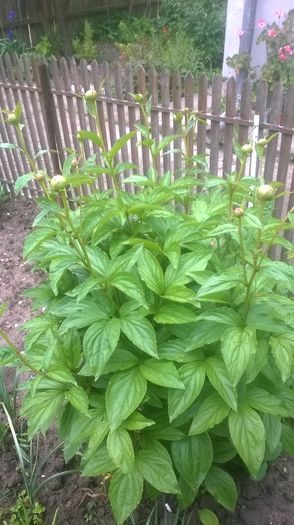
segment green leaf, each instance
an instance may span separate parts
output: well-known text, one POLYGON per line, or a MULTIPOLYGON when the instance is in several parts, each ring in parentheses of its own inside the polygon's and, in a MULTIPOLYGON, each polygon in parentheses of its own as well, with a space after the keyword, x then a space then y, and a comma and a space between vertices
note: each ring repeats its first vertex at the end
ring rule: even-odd
POLYGON ((216 294, 220 292, 229 290, 235 287, 242 282, 241 279, 241 274, 239 268, 233 267, 226 271, 222 274, 218 275, 214 275, 206 280, 204 284, 200 288, 197 293, 197 299, 213 299, 216 294))
POLYGON ((85 390, 81 387, 77 386, 72 388, 65 393, 65 399, 67 399, 71 404, 76 409, 83 414, 88 415, 88 408, 89 402, 88 397, 85 390))
POLYGON ((171 421, 183 413, 195 400, 199 395, 202 389, 205 379, 206 372, 205 363, 201 361, 196 361, 183 365, 178 371, 181 380, 185 387, 184 391, 176 389, 169 389, 168 394, 168 409, 169 417, 171 421))
POLYGON ((156 423, 152 420, 147 418, 140 413, 135 411, 123 422, 123 427, 129 430, 140 430, 151 426, 155 424, 156 423))
POLYGON ((160 295, 163 293, 164 285, 164 277, 162 269, 157 259, 149 250, 144 249, 138 260, 137 265, 138 271, 141 278, 145 283, 148 288, 149 288, 158 295, 160 295))
POLYGON ((122 348, 118 347, 115 352, 114 352, 105 366, 104 373, 107 374, 125 370, 136 366, 139 362, 138 358, 132 353, 122 348))
POLYGON ((269 352, 269 345, 268 340, 262 339, 257 341, 257 349, 256 353, 252 357, 252 358, 249 362, 245 373, 246 377, 246 382, 251 383, 257 376, 266 364, 268 360, 269 352))
POLYGON ((223 307, 219 307, 206 311, 199 316, 198 320, 202 320, 212 321, 218 323, 226 324, 232 326, 237 326, 241 324, 241 318, 239 314, 231 308, 223 307))
POLYGON ((141 282, 135 274, 131 275, 126 272, 120 272, 112 275, 110 279, 110 284, 124 293, 128 296, 136 300, 146 308, 148 308, 148 304, 145 297, 141 282))
POLYGON ((215 357, 211 357, 206 360, 206 372, 209 380, 212 385, 219 394, 224 400, 226 404, 230 406, 233 410, 237 410, 237 394, 235 389, 232 384, 225 366, 222 361, 215 357))
POLYGON ((160 152, 161 151, 169 145, 176 139, 180 137, 177 135, 169 135, 164 137, 163 137, 157 146, 155 150, 155 154, 158 155, 160 152))
POLYGON ((98 135, 98 134, 92 131, 82 130, 81 130, 78 132, 79 136, 79 141, 80 139, 84 140, 88 140, 94 143, 99 147, 101 148, 103 145, 101 138, 98 135))
POLYGON ((221 340, 221 350, 226 367, 234 387, 237 385, 247 366, 250 360, 255 353, 257 348, 257 345, 255 329, 247 327, 244 328, 235 327, 231 328, 228 328, 224 333, 221 340))
POLYGON ((73 328, 77 329, 86 327, 97 321, 106 320, 109 318, 108 312, 100 307, 94 300, 87 298, 77 303, 77 301, 65 297, 64 300, 56 304, 50 311, 50 313, 59 317, 67 317, 61 324, 59 329, 61 333, 66 333, 68 329, 73 328))
POLYGON ((111 459, 108 453, 106 445, 98 450, 82 468, 82 476, 98 476, 114 470, 115 469, 115 465, 111 459))
POLYGON ((281 419, 280 417, 267 414, 264 414, 262 417, 263 424, 265 429, 265 434, 266 444, 270 452, 274 452, 277 448, 280 442, 281 438, 282 428, 281 419))
POLYGON ((172 285, 165 288, 163 298, 164 298, 171 301, 183 303, 191 303, 195 302, 196 298, 196 295, 194 291, 184 286, 172 285))
POLYGON ((276 415, 283 415, 283 411, 284 409, 282 401, 276 396, 270 393, 263 388, 252 385, 250 385, 247 390, 245 400, 248 405, 252 408, 259 411, 267 414, 276 415))
POLYGON ((173 363, 169 361, 160 360, 154 359, 149 359, 140 364, 140 369, 141 373, 146 379, 152 383, 156 384, 163 387, 179 389, 183 389, 186 387, 181 380, 177 369, 173 363))
POLYGON ((108 422, 102 418, 97 418, 96 422, 92 431, 89 438, 88 446, 82 457, 84 462, 89 460, 96 452, 103 442, 109 431, 109 427, 108 422))
POLYGON ((208 491, 212 495, 216 501, 228 510, 233 512, 235 508, 237 500, 237 491, 235 483, 232 477, 224 470, 217 466, 212 466, 210 470, 205 479, 205 484, 208 491))
POLYGON ((294 454, 294 429, 287 424, 288 423, 283 423, 282 426, 282 430, 281 439, 284 451, 291 456, 293 456, 294 454))
POLYGON ((17 145, 10 143, 0 143, 0 148, 3 149, 19 149, 17 145))
POLYGON ((132 131, 119 138, 114 144, 108 153, 108 156, 112 161, 114 158, 117 154, 127 143, 131 138, 135 136, 136 132, 134 131, 132 131))
POLYGON ((265 446, 265 431, 264 426, 260 417, 256 411, 248 407, 239 407, 238 412, 232 411, 229 416, 229 428, 232 441, 239 455, 246 465, 250 473, 255 477, 258 473, 264 460, 265 446))
POLYGON ((196 314, 191 310, 184 306, 171 304, 167 304, 160 307, 160 308, 155 315, 154 319, 157 323, 164 324, 180 324, 185 323, 194 322, 197 318, 196 314))
POLYGON ((197 491, 202 483, 211 467, 213 458, 213 451, 211 442, 208 434, 200 434, 202 435, 188 437, 180 441, 173 442, 171 446, 172 455, 174 463, 178 471, 184 479, 193 490, 197 491))
POLYGON ((270 337, 271 352, 274 358, 276 364, 281 374, 282 381, 284 382, 290 377, 292 369, 294 352, 294 342, 293 335, 287 334, 282 335, 270 337))
POLYGON ((127 430, 122 427, 116 429, 109 432, 107 439, 107 449, 110 457, 114 463, 124 474, 128 474, 134 469, 135 459, 135 455, 132 441, 129 434, 127 430))
POLYGON ((115 318, 108 320, 103 320, 93 323, 86 331, 83 341, 83 349, 85 354, 86 360, 95 372, 95 378, 97 379, 103 371, 105 365, 116 348, 120 337, 120 320, 115 318))
POLYGON ((230 411, 230 408, 216 392, 206 397, 199 407, 192 421, 191 426, 189 433, 190 435, 194 435, 203 433, 212 428, 216 425, 222 422, 228 415, 230 411))
POLYGON ((16 192, 17 193, 21 192, 24 187, 29 183, 29 181, 33 179, 34 174, 35 173, 32 172, 28 173, 18 177, 15 183, 14 188, 16 192))
POLYGON ((115 518, 117 524, 120 525, 128 518, 140 503, 143 493, 143 476, 136 470, 135 470, 129 474, 125 475, 118 471, 114 473, 111 479, 109 490, 109 496, 111 505, 115 518))
POLYGON ((140 404, 146 394, 147 386, 147 382, 140 372, 139 367, 135 367, 128 370, 116 373, 109 380, 106 391, 106 407, 108 419, 111 430, 118 428, 124 420, 128 418, 136 409, 140 404))
POLYGON ((156 337, 154 329, 150 322, 146 319, 134 314, 121 318, 121 330, 130 341, 141 350, 146 353, 155 357, 157 357, 157 352, 156 337))
POLYGON ((158 490, 161 492, 166 493, 174 494, 179 492, 177 481, 172 465, 171 459, 165 447, 158 442, 153 441, 148 449, 144 449, 139 451, 136 456, 136 469, 141 473, 145 480, 158 490))
POLYGON ((215 513, 208 509, 202 509, 198 511, 199 515, 199 518, 202 525, 219 525, 219 521, 215 513))
POLYGON ((32 397, 26 399, 21 410, 21 415, 28 417, 29 431, 29 435, 32 436, 40 431, 45 432, 49 427, 52 421, 57 415, 61 407, 64 400, 64 392, 59 390, 46 390, 48 391, 38 392, 32 397))
POLYGON ((144 176, 136 175, 132 175, 128 177, 127 176, 124 180, 124 183, 131 183, 139 185, 149 186, 150 184, 150 182, 148 178, 144 176))
POLYGON ((27 259, 29 255, 35 251, 45 240, 55 236, 55 232, 51 229, 44 228, 44 229, 39 228, 34 230, 26 237, 24 244, 23 253, 24 258, 27 259))
POLYGON ((17 364, 19 359, 18 358, 13 350, 9 347, 0 347, 0 366, 13 365, 17 364))

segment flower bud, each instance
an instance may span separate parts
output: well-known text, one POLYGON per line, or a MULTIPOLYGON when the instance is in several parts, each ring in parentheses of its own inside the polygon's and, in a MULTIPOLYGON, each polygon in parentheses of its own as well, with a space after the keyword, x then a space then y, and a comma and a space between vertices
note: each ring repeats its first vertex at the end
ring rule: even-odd
POLYGON ((42 181, 46 179, 46 175, 47 175, 45 171, 41 170, 38 170, 35 174, 35 179, 38 181, 42 181))
POLYGON ((266 146, 268 142, 267 139, 263 138, 264 139, 261 139, 256 143, 261 146, 266 146))
POLYGON ((257 194, 260 199, 261 200, 266 201, 270 201, 274 199, 275 197, 275 192, 274 188, 270 185, 264 184, 265 185, 260 185, 257 189, 257 194))
POLYGON ((241 147, 241 151, 247 155, 249 155, 253 152, 253 148, 251 144, 245 144, 241 147))
POLYGON ((97 91, 95 89, 91 88, 85 92, 84 97, 86 101, 95 101, 97 98, 97 91))
POLYGON ((178 123, 182 122, 183 116, 184 115, 180 112, 178 112, 174 114, 173 117, 173 118, 175 122, 180 122, 178 123))
POLYGON ((239 217, 237 218, 243 217, 244 213, 244 209, 240 207, 238 207, 234 209, 232 213, 234 217, 239 217))
POLYGON ((9 114, 8 112, 7 121, 8 123, 14 126, 17 126, 19 124, 19 120, 16 115, 15 112, 10 112, 9 114))
POLYGON ((78 159, 74 158, 76 159, 73 159, 71 164, 73 168, 75 168, 79 166, 79 164, 78 159))
POLYGON ((76 134, 76 138, 79 142, 83 142, 83 138, 82 137, 81 132, 79 132, 76 134))
POLYGON ((60 175, 57 175, 53 176, 50 182, 51 189, 54 191, 58 191, 63 189, 65 188, 67 184, 66 179, 64 176, 60 175))
POLYGON ((144 101, 144 95, 140 93, 136 94, 133 97, 135 102, 140 103, 144 101))

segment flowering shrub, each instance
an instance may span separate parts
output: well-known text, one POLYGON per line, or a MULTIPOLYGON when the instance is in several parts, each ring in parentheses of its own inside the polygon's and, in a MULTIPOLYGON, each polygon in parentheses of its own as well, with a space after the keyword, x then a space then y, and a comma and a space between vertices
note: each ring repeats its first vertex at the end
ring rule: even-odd
MULTIPOLYGON (((33 370, 21 414, 28 417, 30 435, 47 431, 53 421, 58 424, 66 461, 78 454, 84 476, 104 476, 117 524, 123 523, 141 501, 145 489, 151 486, 159 493, 176 494, 183 508, 191 504, 201 490, 208 491, 224 507, 233 512, 237 499, 237 489, 231 473, 242 464, 255 479, 263 476, 269 462, 285 451, 293 452, 294 429, 293 425, 294 399, 293 380, 294 268, 284 262, 272 261, 268 254, 271 246, 280 245, 293 257, 293 245, 282 237, 282 232, 294 227, 292 211, 280 220, 273 215, 278 186, 265 184, 261 180, 244 176, 246 163, 253 150, 253 144, 235 145, 241 169, 223 179, 200 172, 204 160, 192 154, 190 145, 196 117, 189 109, 175 115, 182 139, 185 171, 174 178, 170 171, 158 177, 156 166, 163 152, 177 136, 164 137, 159 142, 151 136, 150 124, 151 103, 143 104, 143 95, 135 96, 145 121, 138 126, 144 147, 149 148, 152 166, 147 173, 141 173, 139 167, 119 161, 120 151, 133 136, 134 131, 121 138, 108 151, 101 135, 96 103, 96 92, 92 89, 85 93, 86 104, 97 125, 97 132, 81 130, 78 135, 79 142, 93 141, 100 149, 100 160, 73 152, 65 161, 62 173, 51 178, 36 168, 35 157, 29 159, 32 172, 18 178, 18 190, 30 179, 38 181, 45 195, 38 201, 41 210, 25 243, 23 256, 48 275, 44 282, 26 293, 33 301, 37 315, 26 324, 25 353, 19 353, 12 343, 2 348, 0 364, 9 364, 16 356, 25 369, 33 370), (113 189, 77 198, 78 207, 70 206, 66 191, 82 184, 94 185, 98 176, 111 177, 113 189), (121 174, 127 170, 133 173, 124 181, 135 186, 137 191, 129 194, 121 189, 121 174)), ((14 112, 7 112, 4 118, 22 134, 19 105, 14 112)), ((198 512, 203 523, 218 523, 210 510, 198 512)), ((255 147, 261 156, 268 141, 263 138, 255 147)))
POLYGON ((276 82, 281 81, 286 86, 294 82, 294 10, 289 11, 288 15, 280 9, 275 11, 276 21, 271 24, 266 23, 264 19, 258 20, 258 26, 262 31, 257 39, 257 43, 263 42, 266 44, 267 58, 267 62, 262 68, 262 77, 271 85, 276 82))

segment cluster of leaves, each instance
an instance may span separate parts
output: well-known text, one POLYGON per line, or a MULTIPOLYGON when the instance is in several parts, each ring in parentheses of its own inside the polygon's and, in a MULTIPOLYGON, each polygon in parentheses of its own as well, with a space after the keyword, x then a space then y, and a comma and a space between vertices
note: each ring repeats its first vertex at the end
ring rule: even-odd
MULTIPOLYGON (((95 155, 79 165, 73 153, 65 162, 62 174, 49 179, 46 174, 32 173, 45 192, 32 232, 25 241, 24 257, 49 276, 43 283, 27 292, 37 310, 44 310, 26 324, 25 354, 20 354, 10 345, 1 353, 6 364, 16 354, 24 367, 35 371, 21 413, 28 418, 30 435, 45 431, 57 420, 66 462, 79 453, 82 475, 93 476, 108 474, 110 502, 119 525, 135 510, 149 486, 160 493, 176 494, 183 508, 189 507, 202 487, 227 509, 234 511, 238 491, 231 475, 233 465, 244 466, 254 478, 262 477, 269 462, 284 450, 293 454, 293 420, 294 400, 293 377, 294 269, 286 263, 270 260, 267 250, 278 244, 293 256, 293 245, 282 237, 283 231, 293 228, 293 212, 281 220, 274 217, 274 188, 257 179, 244 176, 245 165, 252 149, 252 145, 236 146, 241 170, 222 179, 210 176, 201 170, 201 159, 193 155, 191 141, 196 115, 187 111, 176 115, 183 146, 184 173, 157 175, 156 167, 164 151, 178 136, 165 137, 158 142, 151 134, 149 124, 151 104, 143 105, 143 95, 137 95, 143 121, 137 126, 143 146, 149 150, 153 166, 143 175, 138 167, 118 160, 121 150, 136 132, 128 133, 107 150, 100 132, 95 90, 84 94, 88 110, 97 123, 97 133, 81 130, 77 139, 93 141, 100 149, 99 163, 95 155), (78 198, 78 207, 70 208, 66 189, 93 182, 103 174, 112 180, 113 189, 78 198), (133 173, 123 181, 135 187, 136 192, 130 193, 121 190, 121 175, 127 171, 133 173)), ((202 510, 202 523, 211 523, 211 511, 202 510)), ((267 143, 264 139, 255 146, 261 156, 267 143)))
POLYGON ((287 15, 282 24, 279 18, 279 23, 275 22, 271 24, 264 24, 264 27, 257 39, 257 44, 264 42, 266 46, 267 56, 266 62, 261 70, 262 76, 270 85, 280 81, 283 85, 288 86, 294 83, 294 8, 287 15))
POLYGON ((97 49, 93 38, 94 32, 93 28, 91 24, 88 20, 85 20, 84 25, 84 30, 82 36, 77 38, 73 40, 73 47, 76 58, 84 58, 90 60, 94 58, 97 54, 97 49))

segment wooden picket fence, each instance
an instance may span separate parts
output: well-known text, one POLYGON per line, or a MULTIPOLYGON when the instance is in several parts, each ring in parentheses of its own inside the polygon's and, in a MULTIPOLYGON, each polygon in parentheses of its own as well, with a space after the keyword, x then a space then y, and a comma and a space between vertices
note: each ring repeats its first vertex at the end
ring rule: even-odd
MULTIPOLYGON (((174 112, 186 107, 197 111, 201 117, 197 124, 196 137, 193 146, 194 153, 207 156, 208 169, 213 175, 221 176, 235 169, 236 161, 233 149, 234 136, 241 145, 269 134, 275 136, 266 149, 266 156, 261 163, 254 156, 247 173, 255 176, 259 170, 267 181, 277 180, 288 190, 293 192, 277 200, 278 215, 282 214, 294 205, 294 171, 292 141, 294 130, 294 85, 284 92, 280 84, 270 93, 265 82, 261 82, 253 93, 251 81, 245 81, 239 97, 234 77, 224 83, 220 75, 214 78, 210 87, 206 76, 196 79, 189 73, 184 79, 179 73, 157 72, 153 69, 147 72, 141 66, 135 70, 130 66, 102 64, 63 59, 41 64, 28 56, 6 56, 0 59, 0 108, 12 110, 19 100, 22 105, 26 148, 32 153, 50 148, 51 154, 44 153, 37 158, 38 167, 52 174, 60 171, 69 151, 81 149, 75 134, 81 129, 95 130, 94 119, 86 113, 82 93, 90 87, 103 86, 97 104, 102 133, 109 148, 119 137, 131 130, 136 130, 136 124, 143 120, 138 104, 134 102, 131 93, 142 93, 152 97, 151 126, 153 134, 157 139, 170 134, 177 134, 179 123, 173 118, 174 112)), ((18 150, 0 149, 0 182, 13 193, 14 182, 19 174, 27 173, 29 169, 26 159, 18 150)), ((138 165, 142 173, 146 173, 150 165, 149 151, 138 143, 141 139, 139 131, 122 150, 118 160, 138 165)), ((162 174, 170 169, 176 178, 182 175, 181 139, 176 138, 162 157, 157 169, 162 174)), ((19 143, 13 127, 2 121, 0 125, 0 141, 7 143, 19 143)), ((98 147, 86 141, 84 148, 86 157, 95 154, 99 163, 98 147)), ((111 180, 102 176, 96 184, 101 190, 111 187, 111 180)), ((39 190, 33 182, 23 192, 28 197, 37 195, 39 190)))

